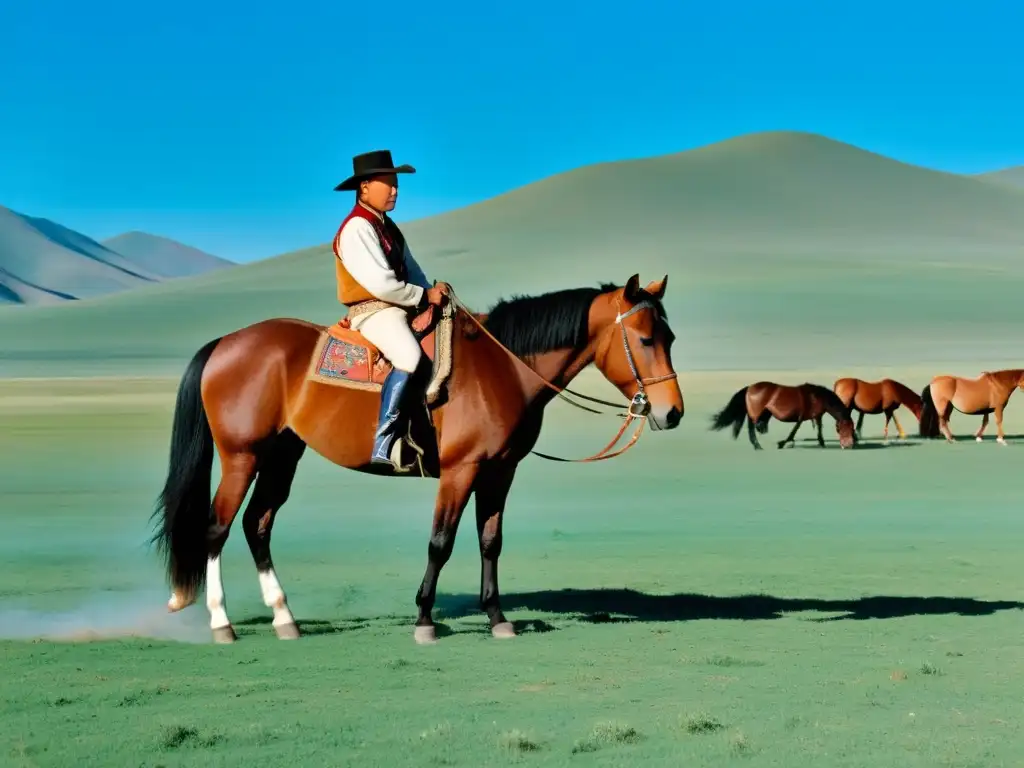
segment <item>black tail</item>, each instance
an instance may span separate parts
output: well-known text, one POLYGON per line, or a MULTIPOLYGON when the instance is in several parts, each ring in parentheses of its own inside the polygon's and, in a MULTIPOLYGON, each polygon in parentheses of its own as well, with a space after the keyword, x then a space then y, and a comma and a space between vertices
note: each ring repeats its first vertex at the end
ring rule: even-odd
POLYGON ((173 419, 168 475, 153 515, 161 518, 158 529, 151 539, 164 558, 171 587, 192 596, 204 585, 207 561, 207 533, 211 511, 211 479, 214 444, 207 416, 202 402, 200 386, 203 370, 220 339, 215 339, 204 346, 196 353, 186 368, 179 385, 173 419))
POLYGON ((921 393, 921 398, 922 402, 919 423, 919 436, 927 438, 937 438, 941 436, 938 419, 938 413, 931 396, 930 385, 926 385, 921 393))
POLYGON ((733 395, 731 399, 724 409, 715 415, 712 419, 711 430, 719 431, 731 425, 734 439, 737 438, 748 415, 745 398, 748 387, 744 387, 733 395))

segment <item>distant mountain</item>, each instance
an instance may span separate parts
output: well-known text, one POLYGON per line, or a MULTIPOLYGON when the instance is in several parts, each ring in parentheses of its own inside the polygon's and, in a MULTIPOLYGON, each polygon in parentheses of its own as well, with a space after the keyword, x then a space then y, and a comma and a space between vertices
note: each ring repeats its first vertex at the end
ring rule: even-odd
POLYGON ((979 174, 976 177, 982 179, 1020 188, 1024 188, 1024 166, 1018 166, 996 171, 979 174))
POLYGON ((137 233, 129 233, 104 244, 52 221, 22 214, 0 206, 0 304, 49 304, 94 298, 181 276, 193 275, 232 264, 166 239, 137 233))
MULTIPOLYGON (((410 248, 430 279, 448 281, 468 305, 483 310, 498 297, 627 279, 635 271, 646 281, 670 274, 666 308, 678 338, 673 354, 680 370, 787 367, 803 364, 846 370, 853 365, 881 366, 922 361, 942 367, 955 360, 1017 360, 1020 297, 1024 292, 1024 190, 974 177, 925 169, 814 134, 776 132, 747 135, 675 154, 594 164, 546 178, 478 203, 435 216, 401 223, 410 248)), ((328 244, 211 273, 152 284, 91 301, 0 312, 0 375, 134 371, 178 373, 191 354, 209 339, 262 318, 285 315, 330 324, 344 314, 334 287, 333 255, 328 244)), ((339 220, 348 204, 338 200, 339 220)))
POLYGON ((101 241, 103 245, 127 258, 132 263, 164 278, 174 278, 195 275, 218 269, 234 266, 234 262, 215 256, 167 238, 137 231, 133 231, 101 241))

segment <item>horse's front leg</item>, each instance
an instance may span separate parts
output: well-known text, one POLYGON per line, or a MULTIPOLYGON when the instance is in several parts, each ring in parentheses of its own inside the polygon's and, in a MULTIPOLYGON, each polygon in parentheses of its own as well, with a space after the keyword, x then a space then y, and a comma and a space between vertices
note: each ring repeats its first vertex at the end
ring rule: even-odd
POLYGON ((819 415, 814 421, 816 429, 818 445, 823 448, 825 447, 825 441, 823 435, 823 416, 819 415))
POLYGON ((1005 403, 995 407, 995 417, 997 428, 997 444, 1006 445, 1005 436, 1003 426, 1003 414, 1005 403))
POLYGON ((887 420, 890 416, 897 429, 900 441, 906 439, 906 434, 900 423, 896 411, 894 407, 891 411, 887 411, 887 420))
POLYGON ((795 435, 802 424, 803 420, 798 418, 798 419, 794 427, 788 436, 783 440, 778 443, 778 448, 781 449, 788 443, 792 442, 794 443, 795 435))
MULTIPOLYGON (((985 412, 981 425, 975 434, 976 442, 983 442, 983 435, 987 427, 989 420, 989 414, 985 412)), ((997 421, 999 422, 999 441, 1002 442, 1001 411, 997 417, 997 421)))
POLYGON ((424 576, 416 596, 419 613, 415 628, 415 640, 419 644, 436 642, 436 633, 431 611, 435 603, 437 583, 440 572, 451 556, 459 523, 469 499, 478 470, 477 464, 463 464, 441 471, 431 535, 428 547, 428 561, 424 576))
POLYGON ((481 559, 480 607, 487 614, 494 638, 509 638, 515 635, 513 625, 507 621, 501 610, 498 585, 498 560, 501 554, 503 539, 502 526, 503 516, 508 494, 515 475, 516 465, 510 462, 482 467, 474 486, 477 527, 481 559))

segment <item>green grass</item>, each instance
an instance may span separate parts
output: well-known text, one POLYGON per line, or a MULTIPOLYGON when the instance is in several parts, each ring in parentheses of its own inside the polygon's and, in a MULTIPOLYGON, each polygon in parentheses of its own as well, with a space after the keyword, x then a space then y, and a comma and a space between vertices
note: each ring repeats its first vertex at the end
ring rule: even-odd
MULTIPOLYGON (((423 572, 435 482, 367 479, 308 454, 274 532, 275 565, 305 636, 295 643, 274 638, 240 527, 228 542, 224 570, 228 609, 241 640, 229 647, 210 644, 204 605, 166 615, 167 591, 155 557, 144 547, 148 516, 164 470, 174 381, 8 382, 0 389, 0 523, 0 635, 0 764, 13 766, 116 765, 572 765, 1002 766, 1016 764, 1024 750, 1020 705, 1021 547, 1024 525, 1015 481, 1022 443, 895 444, 880 449, 881 418, 867 418, 862 450, 817 449, 806 426, 795 449, 753 452, 745 441, 706 432, 707 419, 750 374, 684 374, 688 413, 675 434, 647 434, 628 455, 599 465, 559 465, 533 458, 525 462, 511 494, 500 572, 504 607, 521 635, 512 641, 494 641, 475 603, 480 569, 470 510, 439 586, 440 643, 422 648, 412 642, 413 594, 423 572)), ((616 424, 555 404, 538 449, 570 456, 591 453, 613 432, 616 424)), ((1007 434, 1024 433, 1024 412, 1010 403, 1007 434)), ((831 371, 767 374, 829 383, 831 371)), ((957 416, 953 430, 968 437, 979 420, 957 416)), ((924 373, 907 369, 902 378, 919 390, 924 373)), ((601 393, 590 379, 580 389, 601 393)))

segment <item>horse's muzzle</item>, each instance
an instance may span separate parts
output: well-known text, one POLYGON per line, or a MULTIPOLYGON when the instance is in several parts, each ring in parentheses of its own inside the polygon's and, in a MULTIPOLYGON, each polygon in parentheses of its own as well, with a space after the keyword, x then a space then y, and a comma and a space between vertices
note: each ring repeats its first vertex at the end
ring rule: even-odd
POLYGON ((657 431, 674 429, 678 426, 682 418, 682 412, 675 405, 665 408, 652 407, 648 417, 653 430, 657 431))

